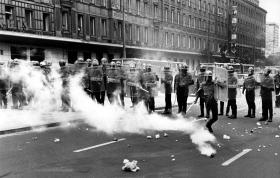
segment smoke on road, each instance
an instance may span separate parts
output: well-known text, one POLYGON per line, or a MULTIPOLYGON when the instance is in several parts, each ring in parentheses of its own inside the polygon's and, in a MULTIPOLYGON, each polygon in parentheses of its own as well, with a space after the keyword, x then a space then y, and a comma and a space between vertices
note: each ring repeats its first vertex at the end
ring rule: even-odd
MULTIPOLYGON (((156 114, 149 114, 142 103, 133 109, 124 109, 120 106, 107 104, 103 105, 98 104, 89 97, 80 86, 81 74, 71 77, 70 84, 70 96, 73 109, 81 113, 86 123, 87 123, 96 128, 97 130, 105 132, 108 134, 119 133, 133 133, 144 134, 148 131, 162 131, 166 130, 175 131, 180 131, 189 135, 193 143, 196 144, 201 154, 209 156, 216 153, 216 150, 210 144, 216 142, 216 138, 210 133, 200 124, 192 119, 187 119, 177 115, 177 119, 172 119, 156 114)), ((25 114, 20 114, 19 111, 10 110, 2 111, 0 112, 1 120, 1 125, 5 125, 10 119, 10 123, 12 126, 14 120, 24 116, 22 126, 27 126, 26 122, 31 125, 39 124, 45 121, 45 114, 58 110, 61 105, 61 102, 62 82, 56 68, 52 69, 47 78, 41 71, 37 70, 25 63, 22 63, 17 70, 8 72, 9 78, 13 81, 23 81, 25 88, 25 92, 31 99, 27 106, 29 110, 20 112, 25 114)), ((61 121, 61 118, 54 118, 57 122, 61 121)), ((16 127, 20 127, 22 125, 17 125, 16 127)))

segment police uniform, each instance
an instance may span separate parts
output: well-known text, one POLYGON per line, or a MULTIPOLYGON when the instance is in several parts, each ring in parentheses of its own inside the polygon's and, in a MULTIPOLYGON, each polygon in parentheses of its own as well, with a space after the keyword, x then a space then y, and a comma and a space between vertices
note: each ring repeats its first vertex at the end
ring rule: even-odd
POLYGON ((142 79, 141 83, 143 88, 147 91, 149 92, 147 93, 143 93, 143 97, 145 105, 146 106, 148 111, 150 112, 154 112, 155 110, 155 102, 154 98, 156 90, 155 92, 155 90, 157 78, 156 74, 151 71, 151 66, 148 66, 146 72, 145 71, 142 75, 142 79))
POLYGON ((100 103, 104 105, 106 90, 107 92, 107 70, 108 60, 106 58, 102 58, 101 60, 101 64, 103 72, 103 80, 102 84, 101 88, 102 86, 100 101, 102 102, 100 103))
POLYGON ((261 90, 262 108, 262 117, 260 120, 260 121, 264 121, 269 120, 267 121, 272 122, 273 114, 272 92, 274 89, 274 82, 273 78, 269 76, 270 72, 269 70, 267 73, 268 74, 265 74, 260 84, 261 86, 261 90), (269 119, 268 116, 268 111, 269 113, 269 119))
POLYGON ((0 108, 2 108, 6 109, 7 107, 7 96, 8 84, 8 80, 6 75, 4 71, 4 69, 1 65, 0 63, 0 108))
POLYGON ((139 96, 139 83, 138 85, 139 79, 139 74, 135 67, 136 66, 131 66, 127 76, 126 84, 127 86, 127 91, 128 89, 127 93, 129 93, 131 99, 132 105, 133 106, 137 105, 139 101, 138 102, 139 96))
POLYGON ((89 87, 92 93, 93 99, 94 99, 100 104, 104 104, 104 99, 102 102, 101 96, 101 92, 105 92, 105 87, 103 77, 103 71, 101 66, 98 66, 98 61, 95 59, 94 58, 92 65, 93 66, 88 69, 89 81, 89 87))
MULTIPOLYGON (((237 87, 237 79, 234 75, 233 71, 229 71, 228 80, 228 107, 231 108, 232 112, 232 115, 229 117, 232 119, 236 119, 237 117, 237 107, 236 103, 237 87)), ((227 107, 227 109, 227 114, 229 111, 227 107)))
MULTIPOLYGON (((205 77, 205 69, 203 68, 201 68, 196 83, 196 89, 198 92, 198 88, 199 90, 201 84, 206 80, 205 77)), ((200 108, 201 114, 197 117, 204 117, 204 106, 206 107, 206 104, 204 95, 202 93, 200 94, 198 93, 197 97, 200 98, 200 108)), ((209 116, 209 110, 206 108, 206 114, 208 118, 209 116)))
POLYGON ((274 77, 275 90, 276 98, 275 105, 276 107, 280 107, 280 94, 279 96, 280 92, 280 74, 278 70, 277 73, 274 77))
POLYGON ((174 87, 177 95, 178 109, 178 113, 181 113, 186 114, 187 102, 188 95, 189 89, 189 85, 190 85, 194 84, 194 80, 193 82, 191 75, 187 72, 187 66, 184 66, 180 71, 175 77, 174 87))
POLYGON ((121 84, 120 69, 116 68, 115 64, 113 61, 111 64, 111 68, 107 70, 107 96, 110 103, 115 103, 119 104, 118 99, 118 93, 115 92, 119 92, 121 88, 121 84))
POLYGON ((170 67, 164 67, 164 76, 161 81, 164 85, 165 93, 165 107, 164 114, 171 114, 172 112, 172 104, 171 100, 172 88, 173 77, 170 70, 170 67))
POLYGON ((59 72, 61 77, 62 83, 62 94, 61 92, 62 109, 64 111, 69 111, 70 107, 71 107, 70 92, 69 84, 70 76, 70 71, 69 66, 66 66, 66 62, 64 61, 59 61, 60 68, 59 72))
POLYGON ((248 114, 244 117, 248 117, 255 118, 255 108, 256 110, 255 101, 255 90, 257 82, 256 81, 254 77, 253 73, 250 73, 246 79, 244 80, 243 89, 243 94, 246 89, 246 93, 245 95, 248 107, 248 114))
POLYGON ((198 92, 203 92, 204 98, 205 98, 206 106, 212 113, 212 117, 206 124, 206 126, 211 133, 213 132, 212 128, 212 124, 216 122, 218 119, 218 109, 217 102, 214 96, 215 87, 216 83, 212 81, 212 75, 209 71, 208 77, 211 77, 206 80, 206 81, 202 83, 198 92))
POLYGON ((120 98, 121 104, 124 108, 125 104, 124 100, 125 94, 125 86, 126 74, 122 66, 120 61, 117 61, 116 63, 117 67, 120 72, 120 84, 121 82, 120 88, 121 92, 120 90, 120 96, 119 94, 120 98))

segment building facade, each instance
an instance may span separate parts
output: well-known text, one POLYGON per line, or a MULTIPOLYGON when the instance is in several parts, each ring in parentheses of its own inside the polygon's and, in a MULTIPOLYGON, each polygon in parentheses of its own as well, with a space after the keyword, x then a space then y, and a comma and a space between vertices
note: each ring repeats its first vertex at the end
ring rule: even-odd
MULTIPOLYGON (((231 7, 237 6, 237 20, 236 31, 237 51, 234 55, 238 58, 244 63, 256 63, 256 61, 260 61, 264 57, 265 51, 265 35, 266 27, 265 29, 266 19, 266 11, 257 5, 257 3, 253 3, 247 0, 229 0, 230 6, 231 7)), ((232 41, 232 33, 230 30, 229 41, 232 41)), ((232 27, 228 28, 232 30, 232 27)), ((232 16, 232 14, 229 15, 232 16)))
POLYGON ((279 46, 279 25, 278 25, 274 23, 269 23, 267 24, 266 25, 266 56, 273 55, 275 54, 279 46))
MULTIPOLYGON (((123 56, 122 47, 124 37, 125 38, 126 50, 126 57, 130 58, 132 57, 185 62, 189 64, 191 70, 196 69, 200 62, 209 62, 214 60, 213 56, 219 56, 220 49, 228 46, 229 38, 229 11, 231 3, 227 0, 31 0, 0 0, 0 58, 3 60, 18 58, 29 60, 49 60, 54 62, 62 59, 72 63, 79 57, 86 59, 91 58, 97 58, 99 61, 103 56, 110 60, 114 58, 119 58, 123 56), (123 29, 123 16, 125 20, 125 25, 123 29), (123 14, 123 4, 125 9, 123 14)), ((257 16, 250 20, 250 13, 246 17, 252 24, 256 23, 258 27, 262 25, 262 21, 257 16)), ((254 6, 255 8, 250 10, 256 10, 263 12, 261 8, 254 6)))

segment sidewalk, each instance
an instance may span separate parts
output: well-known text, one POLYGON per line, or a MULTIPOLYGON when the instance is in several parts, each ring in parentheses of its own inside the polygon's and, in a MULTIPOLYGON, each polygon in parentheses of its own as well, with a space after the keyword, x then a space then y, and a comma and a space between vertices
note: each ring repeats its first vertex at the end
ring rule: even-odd
MULTIPOLYGON (((35 129, 42 129, 50 127, 54 127, 71 122, 77 122, 81 116, 78 112, 61 112, 57 111, 46 113, 40 113, 35 111, 29 110, 24 110, 0 109, 0 135, 8 134, 18 132, 27 131, 35 129)), ((163 93, 159 93, 159 94, 155 99, 156 110, 163 110, 165 106, 165 97, 163 93)), ((125 108, 129 108, 132 104, 130 98, 125 97, 125 108)), ((172 102, 173 108, 177 107, 177 100, 175 100, 176 95, 172 93, 172 102)), ((194 96, 188 96, 188 105, 194 102, 195 98, 194 96)), ((106 103, 108 101, 106 97, 106 103)))

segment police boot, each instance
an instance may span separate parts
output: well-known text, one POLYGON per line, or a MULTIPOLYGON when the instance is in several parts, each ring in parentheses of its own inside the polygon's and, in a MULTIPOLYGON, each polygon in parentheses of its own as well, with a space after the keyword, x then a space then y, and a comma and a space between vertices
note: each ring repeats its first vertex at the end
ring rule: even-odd
POLYGON ((251 113, 249 109, 248 112, 248 114, 243 117, 249 117, 247 118, 251 117, 251 113))

